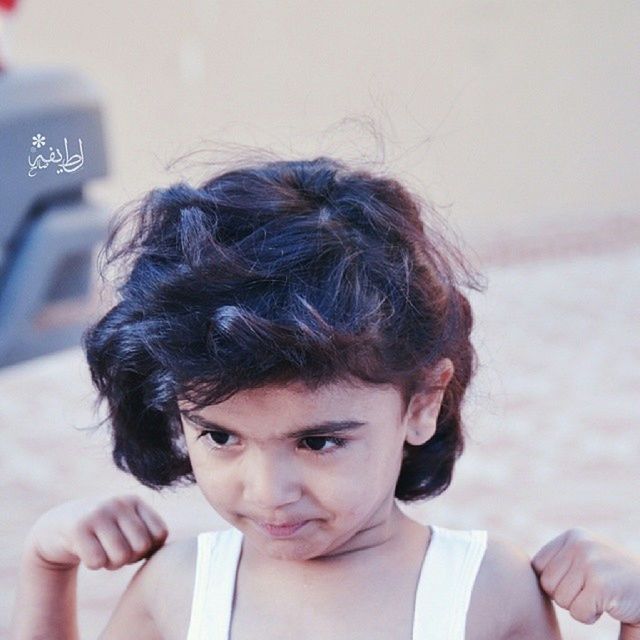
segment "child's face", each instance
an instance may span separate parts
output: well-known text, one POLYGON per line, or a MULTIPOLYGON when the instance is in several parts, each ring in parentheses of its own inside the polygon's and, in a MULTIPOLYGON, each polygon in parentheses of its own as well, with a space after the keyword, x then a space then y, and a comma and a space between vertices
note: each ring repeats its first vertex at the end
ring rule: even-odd
POLYGON ((403 418, 400 392, 390 386, 352 386, 345 383, 326 386, 314 392, 298 383, 285 387, 270 387, 240 392, 227 401, 191 412, 188 403, 180 402, 184 432, 194 474, 200 488, 213 508, 265 554, 274 558, 301 560, 336 554, 356 548, 376 531, 384 535, 394 508, 394 490, 401 466, 404 441, 419 445, 433 435, 442 393, 437 392, 421 402, 412 402, 403 418), (329 421, 353 421, 362 425, 333 432, 326 426, 311 432, 302 431, 329 421))

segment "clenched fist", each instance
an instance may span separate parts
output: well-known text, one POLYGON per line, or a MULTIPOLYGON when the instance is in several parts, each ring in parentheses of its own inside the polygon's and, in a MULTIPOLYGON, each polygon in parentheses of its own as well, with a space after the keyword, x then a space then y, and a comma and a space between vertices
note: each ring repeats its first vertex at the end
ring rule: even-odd
POLYGON ((623 624, 621 638, 628 639, 640 639, 640 559, 617 548, 582 529, 570 529, 547 544, 533 557, 532 566, 538 575, 542 589, 561 607, 568 610, 574 619, 587 624, 593 624, 603 613, 607 613, 623 624))
POLYGON ((87 499, 67 502, 57 506, 40 516, 27 536, 27 549, 44 567, 60 569, 71 569, 81 564, 92 570, 103 568, 114 570, 148 557, 164 544, 168 534, 167 527, 159 515, 136 495, 124 495, 101 500, 87 499))

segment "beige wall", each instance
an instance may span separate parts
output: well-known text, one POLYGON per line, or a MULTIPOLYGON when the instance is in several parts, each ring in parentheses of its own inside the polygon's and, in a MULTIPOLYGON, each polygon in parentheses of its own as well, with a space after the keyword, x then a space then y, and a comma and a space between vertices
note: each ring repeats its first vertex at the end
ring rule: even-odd
POLYGON ((334 126, 346 117, 372 117, 387 139, 387 162, 464 223, 557 215, 578 216, 636 211, 640 198, 638 166, 640 95, 637 37, 640 20, 640 4, 632 1, 463 1, 397 2, 339 0, 309 1, 116 0, 98 3, 81 0, 23 0, 11 23, 9 50, 14 66, 43 64, 75 66, 95 79, 104 91, 113 178, 93 191, 117 205, 151 187, 179 178, 179 169, 167 176, 163 166, 177 156, 207 144, 215 148, 222 141, 264 145, 286 154, 336 153, 349 156, 375 153, 375 140, 357 125, 334 126))

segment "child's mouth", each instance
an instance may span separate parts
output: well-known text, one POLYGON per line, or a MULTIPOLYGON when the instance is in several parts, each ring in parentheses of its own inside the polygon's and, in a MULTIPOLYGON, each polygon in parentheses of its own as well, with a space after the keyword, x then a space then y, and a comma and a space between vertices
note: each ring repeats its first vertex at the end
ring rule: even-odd
POLYGON ((283 525, 276 525, 268 523, 257 523, 262 530, 272 537, 279 538, 285 538, 291 536, 303 527, 309 520, 301 522, 283 525))

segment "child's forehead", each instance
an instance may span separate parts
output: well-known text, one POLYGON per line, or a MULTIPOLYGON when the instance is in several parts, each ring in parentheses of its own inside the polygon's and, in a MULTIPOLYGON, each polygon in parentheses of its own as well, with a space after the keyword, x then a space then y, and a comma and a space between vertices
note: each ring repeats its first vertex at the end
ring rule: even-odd
POLYGON ((216 407, 228 410, 240 410, 249 407, 255 410, 280 407, 285 410, 297 407, 304 409, 323 409, 340 406, 368 405, 378 400, 388 402, 391 395, 399 395, 397 390, 390 385, 372 385, 359 380, 346 379, 311 387, 301 380, 283 384, 272 384, 250 389, 239 391, 223 402, 205 406, 197 406, 184 399, 178 401, 181 411, 197 410, 205 412, 209 410, 216 411, 216 407))

